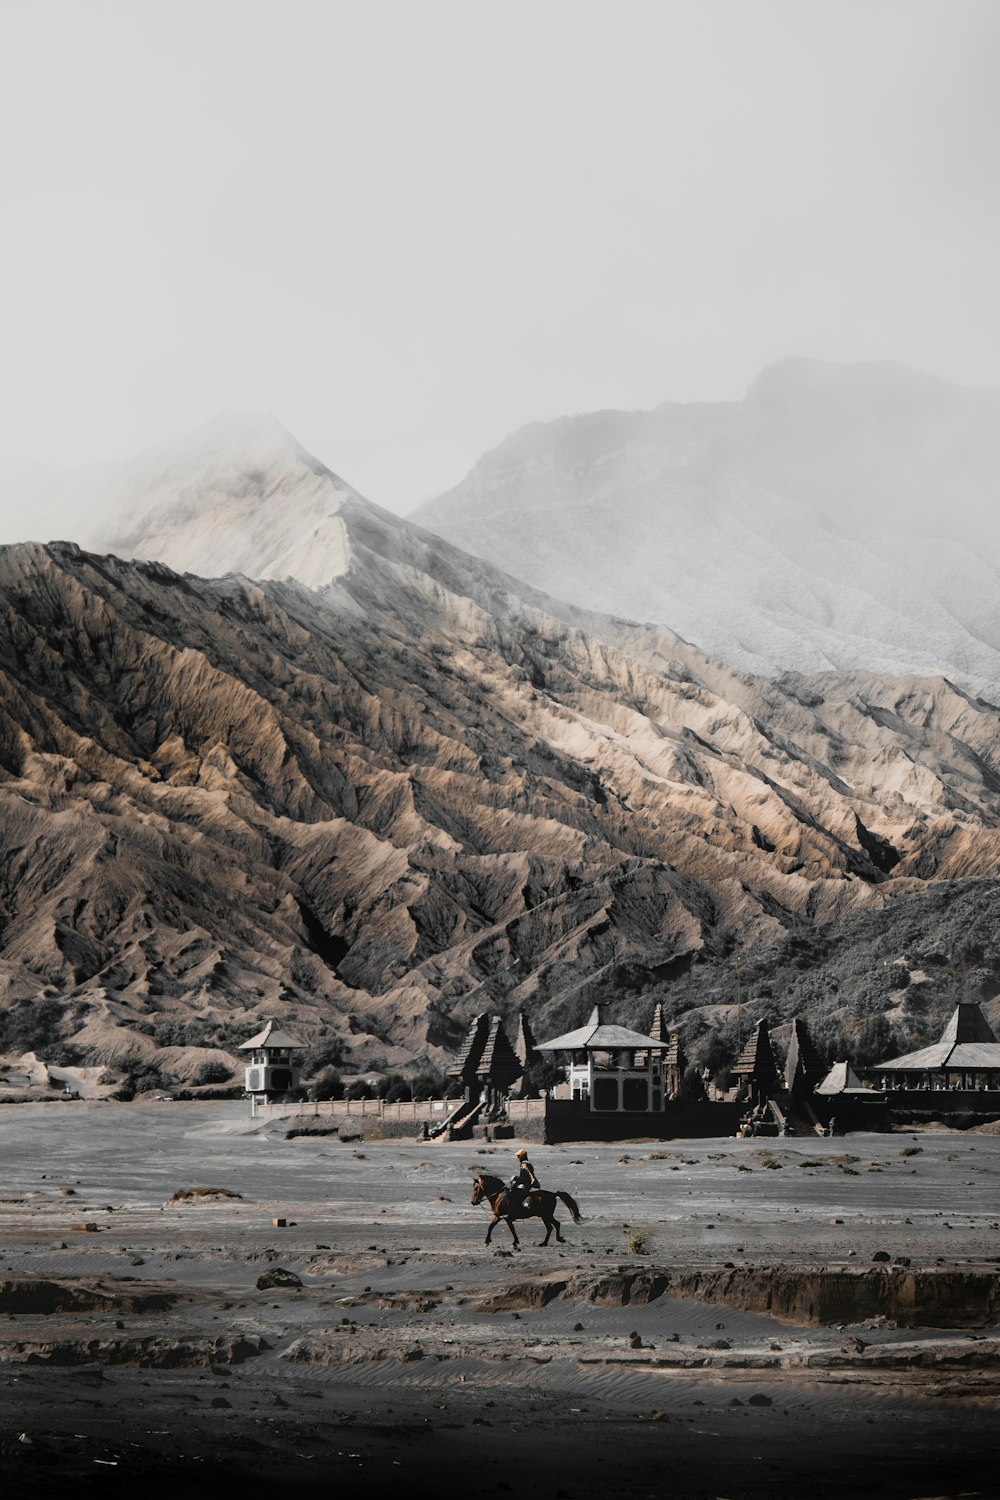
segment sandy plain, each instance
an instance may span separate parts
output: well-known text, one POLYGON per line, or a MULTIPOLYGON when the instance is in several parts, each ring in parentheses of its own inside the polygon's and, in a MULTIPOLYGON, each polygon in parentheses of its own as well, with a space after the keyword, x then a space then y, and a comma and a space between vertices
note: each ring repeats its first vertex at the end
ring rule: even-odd
POLYGON ((821 1139, 675 1141, 531 1148, 543 1183, 572 1193, 585 1216, 579 1225, 560 1213, 565 1243, 539 1248, 539 1221, 520 1225, 523 1249, 516 1253, 503 1226, 485 1247, 486 1211, 469 1204, 474 1174, 510 1172, 515 1145, 286 1139, 287 1121, 252 1122, 245 1104, 62 1102, 0 1108, 3 1172, 0 1224, 0 1480, 37 1494, 115 1495, 163 1480, 191 1495, 238 1495, 263 1487, 299 1494, 496 1494, 527 1490, 559 1496, 997 1496, 1000 1484, 1000 1137, 943 1131, 821 1139), (646 1255, 628 1250, 637 1229, 647 1234, 646 1255), (174 1193, 192 1187, 222 1190, 179 1200, 174 1193), (257 1286, 271 1272, 287 1285, 257 1286))

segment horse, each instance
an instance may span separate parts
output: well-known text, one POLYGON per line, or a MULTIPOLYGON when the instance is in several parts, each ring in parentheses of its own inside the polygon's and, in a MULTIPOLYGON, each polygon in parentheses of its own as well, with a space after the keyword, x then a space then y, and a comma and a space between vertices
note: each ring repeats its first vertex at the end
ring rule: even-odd
POLYGON ((554 1227, 558 1243, 566 1243, 554 1214, 557 1198, 567 1207, 575 1223, 580 1223, 582 1216, 574 1199, 567 1192, 536 1189, 529 1194, 527 1206, 511 1205, 508 1187, 501 1179, 490 1174, 481 1174, 474 1179, 471 1201, 474 1206, 486 1199, 494 1214, 486 1232, 485 1244, 489 1244, 493 1230, 501 1220, 505 1221, 513 1239, 515 1249, 520 1249, 520 1243, 512 1220, 539 1216, 546 1227, 546 1234, 540 1245, 547 1245, 554 1227))

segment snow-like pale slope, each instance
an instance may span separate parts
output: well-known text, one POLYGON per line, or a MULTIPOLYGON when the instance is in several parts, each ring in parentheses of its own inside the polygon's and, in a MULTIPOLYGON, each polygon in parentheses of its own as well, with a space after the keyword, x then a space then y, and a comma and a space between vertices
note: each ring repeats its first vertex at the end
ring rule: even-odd
POLYGON ((1000 393, 969 390, 890 364, 840 366, 790 359, 765 370, 740 403, 665 405, 651 412, 601 412, 525 427, 484 457, 458 487, 416 509, 411 519, 554 596, 603 612, 663 623, 730 665, 759 672, 863 669, 883 673, 942 673, 996 700, 1000 685, 1000 393))
POLYGON ((294 577, 311 587, 324 585, 346 572, 349 559, 346 529, 339 513, 347 500, 359 498, 351 488, 302 449, 274 417, 226 413, 185 439, 173 442, 122 481, 105 519, 91 539, 121 556, 157 559, 175 569, 211 577, 233 572, 261 579, 294 577))

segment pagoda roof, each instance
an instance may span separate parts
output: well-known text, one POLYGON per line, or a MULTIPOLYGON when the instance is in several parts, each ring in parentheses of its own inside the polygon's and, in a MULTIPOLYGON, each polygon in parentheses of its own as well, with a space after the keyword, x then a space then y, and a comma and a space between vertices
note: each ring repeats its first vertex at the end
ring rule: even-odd
POLYGON ((525 1012, 519 1012, 517 1032, 514 1044, 514 1053, 523 1066, 528 1066, 531 1055, 536 1049, 536 1044, 530 1024, 525 1012))
POLYGON ((668 1065, 672 1064, 679 1067, 683 1064, 685 1056, 678 1032, 673 1032, 667 1042, 667 1048, 663 1061, 668 1065))
POLYGON ((584 1026, 536 1045, 540 1051, 585 1050, 589 1051, 606 1050, 651 1050, 666 1051, 670 1043, 615 1025, 602 1022, 600 1007, 595 1006, 590 1018, 584 1026))
POLYGON ((447 1076, 459 1077, 470 1083, 475 1075, 489 1035, 489 1017, 487 1012, 481 1012, 474 1017, 464 1040, 457 1061, 447 1069, 447 1076))
POLYGON ((273 1020, 269 1020, 263 1030, 241 1045, 237 1050, 255 1050, 263 1048, 269 1048, 287 1050, 305 1050, 305 1044, 297 1040, 288 1033, 278 1028, 273 1020))
POLYGON ((805 1024, 801 1019, 795 1018, 792 1023, 792 1028, 786 1060, 785 1071, 785 1087, 791 1090, 798 1087, 808 1087, 813 1080, 822 1077, 824 1073, 824 1066, 805 1024))
POLYGON ((767 1020, 762 1018, 758 1023, 756 1031, 745 1045, 738 1060, 731 1070, 734 1075, 755 1077, 759 1079, 772 1079, 778 1075, 770 1040, 767 1020))
POLYGON ((657 1002, 650 1027, 650 1036, 659 1041, 668 1041, 667 1027, 664 1019, 662 1003, 657 1002))
POLYGON ((948 1069, 1000 1069, 1000 1046, 979 1005, 971 1002, 961 1002, 955 1009, 938 1042, 916 1051, 876 1064, 871 1071, 922 1071, 948 1069))
POLYGON ((491 1079, 499 1088, 508 1085, 521 1075, 523 1068, 514 1051, 503 1027, 502 1019, 498 1014, 491 1018, 490 1030, 476 1069, 477 1076, 491 1079))
POLYGON ((815 1090, 816 1094, 825 1095, 859 1092, 871 1092, 864 1089, 860 1080, 847 1060, 834 1063, 825 1077, 815 1090))
POLYGON ((951 1044, 939 1042, 926 1048, 874 1065, 872 1071, 921 1071, 951 1069, 1000 1069, 1000 1043, 984 1044, 951 1044))

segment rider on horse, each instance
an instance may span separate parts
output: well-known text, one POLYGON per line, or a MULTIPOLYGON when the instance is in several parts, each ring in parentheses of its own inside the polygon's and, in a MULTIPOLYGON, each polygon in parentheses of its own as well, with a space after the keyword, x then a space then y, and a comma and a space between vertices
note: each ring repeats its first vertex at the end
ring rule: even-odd
POLYGON ((531 1191, 540 1189, 540 1183, 528 1158, 527 1150, 522 1147, 516 1153, 519 1168, 508 1185, 508 1195, 511 1208, 528 1209, 531 1191))

